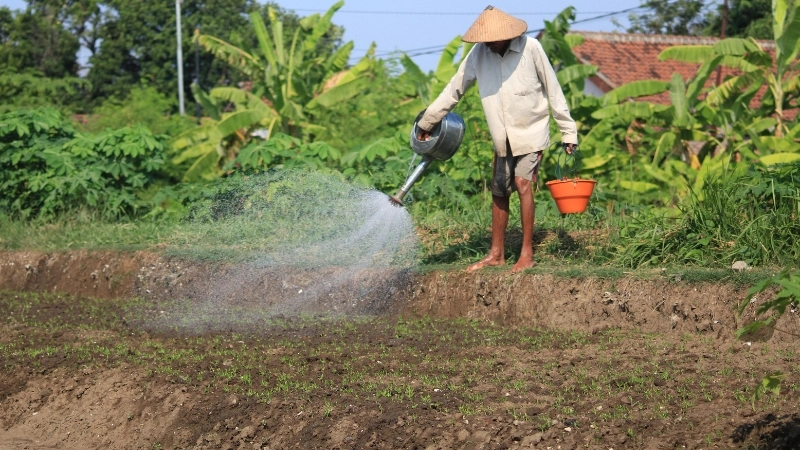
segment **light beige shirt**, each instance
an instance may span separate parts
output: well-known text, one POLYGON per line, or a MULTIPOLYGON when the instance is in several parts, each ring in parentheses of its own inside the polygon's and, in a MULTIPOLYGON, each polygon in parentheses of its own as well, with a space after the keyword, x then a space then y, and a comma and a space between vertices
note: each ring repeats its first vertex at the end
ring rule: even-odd
POLYGON ((418 126, 429 131, 451 111, 470 86, 477 81, 482 103, 496 153, 503 158, 507 154, 506 138, 515 157, 548 148, 550 144, 549 122, 550 109, 561 133, 563 142, 577 144, 577 127, 569 112, 565 97, 550 63, 539 41, 523 35, 512 40, 504 56, 494 53, 484 43, 474 46, 446 87, 427 109, 418 126))

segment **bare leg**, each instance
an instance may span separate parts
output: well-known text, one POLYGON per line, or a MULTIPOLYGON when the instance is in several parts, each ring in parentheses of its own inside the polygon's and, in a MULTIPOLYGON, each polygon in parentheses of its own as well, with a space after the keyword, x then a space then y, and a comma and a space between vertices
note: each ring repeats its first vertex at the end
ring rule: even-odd
POLYGON ((534 255, 533 246, 533 233, 535 214, 535 208, 532 189, 532 182, 520 177, 515 177, 515 181, 520 200, 521 223, 522 229, 522 246, 519 258, 512 269, 512 272, 516 273, 535 266, 536 264, 533 259, 534 255))
POLYGON ((505 233, 509 217, 509 197, 499 197, 493 195, 492 218, 492 240, 490 252, 484 259, 467 267, 467 273, 473 272, 487 266, 497 266, 505 264, 504 255, 505 241, 505 233))

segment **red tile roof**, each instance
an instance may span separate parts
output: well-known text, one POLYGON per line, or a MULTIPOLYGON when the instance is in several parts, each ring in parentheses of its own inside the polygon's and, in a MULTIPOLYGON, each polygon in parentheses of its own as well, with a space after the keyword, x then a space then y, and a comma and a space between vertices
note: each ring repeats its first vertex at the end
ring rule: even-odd
MULTIPOLYGON (((632 34, 574 31, 570 33, 584 37, 584 42, 572 49, 581 63, 599 66, 599 73, 591 78, 592 82, 605 92, 633 81, 651 79, 669 81, 674 73, 679 73, 685 81, 693 77, 700 65, 671 61, 660 61, 657 56, 667 48, 680 45, 714 45, 720 39, 707 37, 632 34)), ((670 104, 669 93, 664 93, 657 96, 641 98, 640 100, 651 101, 664 104, 670 104)), ((774 43, 770 41, 759 41, 759 45, 769 53, 774 54, 774 43)), ((735 73, 732 69, 722 67, 722 79, 735 73)), ((716 82, 716 76, 711 76, 708 85, 716 82)))

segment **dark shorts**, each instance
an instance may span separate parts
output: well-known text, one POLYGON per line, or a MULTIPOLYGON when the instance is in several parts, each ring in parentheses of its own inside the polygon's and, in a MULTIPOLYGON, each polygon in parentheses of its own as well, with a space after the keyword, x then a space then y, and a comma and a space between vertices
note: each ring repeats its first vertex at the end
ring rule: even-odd
POLYGON ((502 157, 496 156, 494 171, 491 186, 492 195, 500 197, 508 197, 516 188, 514 181, 514 177, 519 177, 532 182, 536 184, 543 151, 538 151, 518 156, 514 156, 508 153, 506 157, 502 157))

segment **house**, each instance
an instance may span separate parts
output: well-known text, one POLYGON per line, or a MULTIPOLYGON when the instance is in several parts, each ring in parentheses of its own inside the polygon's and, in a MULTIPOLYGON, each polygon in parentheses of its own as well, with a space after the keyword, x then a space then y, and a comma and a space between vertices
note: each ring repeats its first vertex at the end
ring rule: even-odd
MULTIPOLYGON (((599 32, 571 31, 584 38, 584 42, 572 49, 580 63, 595 65, 600 69, 596 75, 586 80, 585 93, 600 96, 617 87, 633 81, 651 79, 669 81, 674 73, 679 73, 686 82, 695 75, 699 65, 672 61, 660 61, 657 56, 668 47, 684 45, 713 45, 718 42, 719 38, 705 37, 661 35, 630 34, 599 32)), ((670 104, 669 92, 655 96, 647 97, 639 99, 664 104, 670 104)), ((774 55, 774 41, 758 41, 759 45, 767 52, 774 55)), ((723 67, 720 71, 720 80, 736 73, 733 69, 723 67)), ((715 73, 709 79, 707 86, 716 85, 717 77, 715 73)))

